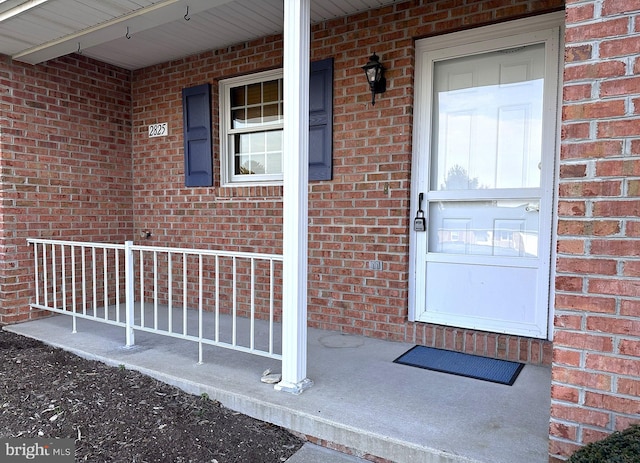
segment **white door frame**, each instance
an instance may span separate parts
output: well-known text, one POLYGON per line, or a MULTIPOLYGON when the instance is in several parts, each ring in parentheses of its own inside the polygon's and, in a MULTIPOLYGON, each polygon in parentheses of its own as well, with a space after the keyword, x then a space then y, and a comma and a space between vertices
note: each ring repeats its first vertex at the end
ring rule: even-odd
MULTIPOLYGON (((420 40, 416 42, 416 59, 412 165, 410 227, 409 321, 418 321, 420 314, 425 308, 425 270, 426 240, 423 232, 414 232, 413 219, 417 213, 419 192, 426 192, 428 187, 426 157, 421 154, 430 150, 432 71, 428 67, 446 52, 448 59, 453 49, 454 55, 463 56, 522 45, 522 36, 526 34, 528 43, 545 43, 546 57, 547 75, 558 75, 557 80, 545 79, 545 108, 553 108, 554 113, 544 119, 547 125, 544 132, 556 134, 544 140, 543 150, 552 150, 555 154, 554 164, 544 171, 541 183, 542 199, 553 213, 540 218, 542 224, 541 229, 551 230, 551 254, 541 257, 541 264, 550 267, 550 282, 555 274, 551 264, 555 256, 556 228, 556 191, 558 180, 557 166, 559 154, 559 107, 561 85, 560 62, 562 57, 560 53, 561 38, 560 31, 564 24, 564 12, 559 12, 538 16, 420 40)), ((553 315, 550 302, 553 296, 553 285, 548 283, 544 297, 549 307, 547 337, 551 339, 553 325, 552 320, 553 315)))

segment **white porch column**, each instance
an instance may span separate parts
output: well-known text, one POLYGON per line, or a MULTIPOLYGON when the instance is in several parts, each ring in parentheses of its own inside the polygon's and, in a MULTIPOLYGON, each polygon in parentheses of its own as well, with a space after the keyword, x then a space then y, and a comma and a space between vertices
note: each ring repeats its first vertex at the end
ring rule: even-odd
POLYGON ((308 237, 308 156, 310 25, 310 0, 284 0, 284 138, 283 227, 283 300, 282 381, 275 385, 275 389, 298 394, 313 384, 306 376, 307 348, 307 263, 308 237))

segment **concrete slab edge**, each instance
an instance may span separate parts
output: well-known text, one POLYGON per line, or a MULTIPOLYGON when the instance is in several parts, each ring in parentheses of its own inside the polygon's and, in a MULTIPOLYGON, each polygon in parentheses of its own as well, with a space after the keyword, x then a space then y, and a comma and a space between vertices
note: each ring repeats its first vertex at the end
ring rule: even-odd
MULTIPOLYGON (((263 421, 268 422, 303 435, 340 445, 353 450, 355 455, 361 457, 367 454, 389 460, 396 463, 413 463, 419 461, 423 463, 488 463, 440 450, 405 442, 375 433, 371 433, 303 412, 236 393, 163 373, 121 360, 115 360, 99 355, 53 342, 43 341, 48 345, 65 350, 86 359, 99 361, 107 365, 134 370, 180 389, 190 394, 199 395, 206 393, 210 399, 219 401, 225 407, 263 421)), ((6 331, 40 340, 36 338, 12 329, 13 324, 1 327, 6 331)))
POLYGON ((352 455, 345 454, 340 452, 316 445, 307 441, 297 452, 288 459, 285 463, 368 463, 367 461, 352 455))

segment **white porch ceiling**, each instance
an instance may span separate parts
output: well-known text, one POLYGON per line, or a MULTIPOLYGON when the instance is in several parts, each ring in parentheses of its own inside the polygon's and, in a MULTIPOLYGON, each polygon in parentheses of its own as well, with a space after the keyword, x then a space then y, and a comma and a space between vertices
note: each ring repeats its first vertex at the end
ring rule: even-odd
MULTIPOLYGON (((35 64, 78 51, 87 56, 131 70, 153 65, 207 50, 216 49, 264 36, 283 32, 283 0, 0 0, 0 54, 10 55, 14 60, 35 64)), ((383 6, 401 0, 311 0, 311 19, 313 23, 383 6)))

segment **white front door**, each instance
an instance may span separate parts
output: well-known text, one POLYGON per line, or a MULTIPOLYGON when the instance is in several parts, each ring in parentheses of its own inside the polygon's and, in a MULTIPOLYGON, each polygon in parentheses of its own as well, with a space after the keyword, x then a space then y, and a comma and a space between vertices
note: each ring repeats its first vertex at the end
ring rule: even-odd
POLYGON ((416 100, 416 119, 412 195, 414 218, 421 208, 426 219, 426 231, 412 231, 413 287, 414 320, 431 323, 539 338, 547 338, 554 166, 556 148, 558 59, 559 29, 547 28, 525 33, 511 27, 503 37, 492 27, 496 37, 458 45, 446 40, 440 48, 431 38, 417 43, 416 100))

